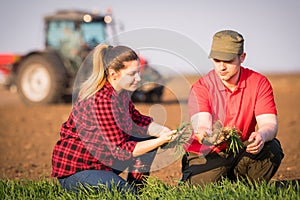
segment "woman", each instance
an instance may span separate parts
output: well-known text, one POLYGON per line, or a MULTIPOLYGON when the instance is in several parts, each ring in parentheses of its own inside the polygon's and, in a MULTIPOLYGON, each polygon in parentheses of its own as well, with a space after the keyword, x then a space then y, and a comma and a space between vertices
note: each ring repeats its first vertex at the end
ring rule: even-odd
POLYGON ((153 122, 152 118, 142 115, 135 108, 131 101, 130 94, 136 89, 140 80, 139 68, 140 70, 138 55, 131 49, 124 46, 116 46, 114 47, 102 44, 97 46, 94 50, 93 55, 93 70, 89 78, 82 84, 78 98, 74 105, 68 120, 62 126, 60 132, 60 139, 55 145, 52 158, 52 176, 57 178, 62 187, 68 190, 76 190, 77 185, 99 186, 99 184, 108 186, 110 190, 113 185, 120 190, 129 190, 135 192, 135 188, 136 184, 142 183, 146 175, 149 175, 150 167, 158 147, 166 143, 174 140, 176 131, 172 131, 168 128, 153 122), (118 175, 127 168, 129 172, 126 181, 118 175))

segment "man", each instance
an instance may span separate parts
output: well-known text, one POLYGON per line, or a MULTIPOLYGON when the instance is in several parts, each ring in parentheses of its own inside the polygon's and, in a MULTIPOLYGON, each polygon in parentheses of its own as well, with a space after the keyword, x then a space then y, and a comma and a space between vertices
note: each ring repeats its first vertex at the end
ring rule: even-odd
POLYGON ((214 35, 210 54, 214 67, 209 73, 201 78, 192 85, 188 102, 189 112, 194 132, 190 145, 186 149, 186 153, 182 160, 182 181, 187 181, 193 184, 198 184, 203 185, 207 183, 219 181, 224 177, 228 177, 232 180, 247 178, 252 181, 269 181, 274 175, 279 167, 284 155, 279 142, 276 137, 278 127, 277 116, 277 112, 272 89, 270 83, 265 76, 241 66, 246 56, 244 49, 244 40, 242 35, 235 31, 229 30, 223 30, 214 35), (241 131, 241 140, 245 143, 249 143, 245 148, 240 150, 238 154, 226 153, 226 143, 215 146, 208 142, 213 131, 213 126, 218 121, 222 122, 223 127, 228 127, 235 128, 241 131))

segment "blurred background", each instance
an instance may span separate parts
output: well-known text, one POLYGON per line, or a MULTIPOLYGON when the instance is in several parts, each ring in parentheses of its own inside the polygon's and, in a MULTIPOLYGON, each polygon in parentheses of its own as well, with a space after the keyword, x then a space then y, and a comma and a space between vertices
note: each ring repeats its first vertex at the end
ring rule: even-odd
MULTIPOLYGON (((213 34, 218 31, 225 29, 232 29, 241 33, 245 39, 245 50, 247 54, 244 66, 266 74, 270 80, 274 89, 275 98, 278 109, 279 131, 278 137, 282 144, 286 156, 275 177, 277 179, 300 179, 300 167, 299 151, 300 139, 299 135, 300 127, 299 123, 300 117, 299 101, 300 95, 300 65, 298 61, 300 42, 300 0, 260 0, 245 1, 231 0, 227 1, 215 0, 192 0, 182 1, 176 0, 170 1, 154 0, 150 1, 130 0, 123 1, 111 0, 28 0, 24 1, 16 0, 0 0, 0 55, 11 54, 24 54, 44 48, 45 29, 44 24, 44 16, 53 14, 60 10, 70 9, 90 11, 104 16, 110 10, 113 18, 118 43, 131 46, 144 56, 149 64, 159 71, 166 69, 162 74, 164 79, 170 73, 176 73, 176 77, 159 84, 166 88, 156 87, 163 90, 155 90, 160 96, 150 100, 150 104, 141 102, 134 104, 141 113, 150 115, 157 121, 173 129, 177 128, 180 123, 189 120, 187 108, 187 98, 191 84, 213 67, 207 56, 209 52, 213 34)), ((23 64, 28 70, 21 73, 26 77, 24 87, 19 91, 20 95, 0 87, 0 153, 0 178, 27 179, 36 179, 42 177, 50 178, 51 170, 51 158, 53 147, 59 137, 59 130, 62 123, 67 119, 72 106, 70 100, 54 104, 29 105, 23 102, 47 103, 56 99, 54 93, 59 85, 48 93, 53 95, 42 94, 45 90, 43 83, 48 81, 49 76, 44 69, 49 69, 47 64, 39 66, 35 65, 31 67, 29 62, 23 64), (30 84, 34 85, 32 96, 28 88, 30 84), (29 71, 34 72, 32 77, 29 71)), ((171 161, 160 159, 156 168, 167 167, 164 171, 157 170, 153 175, 170 183, 177 183, 181 175, 180 166, 180 160, 175 160, 171 157, 171 161), (165 161, 163 166, 161 160, 165 161)), ((1 68, 0 61, 0 82, 8 72, 5 67, 1 68)), ((51 81, 61 78, 62 74, 58 72, 51 74, 51 81)), ((46 62, 41 57, 34 57, 35 60, 46 62)), ((141 100, 147 100, 147 96, 142 96, 141 100)), ((137 98, 141 98, 141 93, 137 93, 137 98)), ((12 60, 1 60, 5 63, 12 60)), ((56 59, 48 59, 49 63, 56 59)), ((17 91, 12 87, 11 91, 17 91)))
MULTIPOLYGON (((31 50, 43 47, 43 16, 53 13, 60 9, 81 9, 105 14, 107 9, 112 9, 118 34, 138 29, 151 28, 164 29, 175 32, 188 38, 203 49, 204 53, 208 54, 210 47, 213 34, 222 29, 233 29, 238 31, 244 35, 245 39, 245 49, 248 54, 244 65, 264 73, 285 72, 292 72, 299 71, 300 67, 298 61, 300 41, 299 37, 300 27, 299 21, 300 17, 300 1, 294 0, 284 0, 274 1, 270 0, 258 1, 260 0, 246 1, 231 0, 229 1, 211 0, 167 1, 155 0, 149 1, 129 0, 125 1, 109 0, 104 1, 98 0, 46 0, 42 1, 34 0, 21 1, 15 0, 1 0, 0 13, 0 24, 1 28, 0 47, 0 53, 25 53, 31 50)), ((148 56, 149 63, 150 62, 171 66, 183 73, 195 73, 189 68, 182 67, 185 63, 180 59, 175 59, 171 56, 154 53, 148 56)), ((209 66, 202 68, 201 73, 207 72, 211 67, 210 62, 207 62, 209 66)), ((147 40, 148 35, 144 35, 144 39, 147 40)), ((175 45, 177 41, 173 41, 175 45)))

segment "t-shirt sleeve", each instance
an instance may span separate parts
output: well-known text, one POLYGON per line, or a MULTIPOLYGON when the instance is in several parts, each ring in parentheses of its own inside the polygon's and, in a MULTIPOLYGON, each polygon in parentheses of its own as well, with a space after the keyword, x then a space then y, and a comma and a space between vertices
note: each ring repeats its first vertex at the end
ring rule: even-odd
POLYGON ((256 99, 255 112, 255 116, 257 116, 263 114, 277 114, 276 104, 275 103, 272 86, 271 85, 267 78, 264 77, 259 83, 258 88, 257 96, 256 99))
POLYGON ((189 95, 188 100, 188 108, 190 117, 199 112, 207 112, 211 113, 211 107, 209 103, 209 96, 210 96, 207 88, 204 83, 200 82, 202 81, 197 81, 196 83, 192 85, 189 95))

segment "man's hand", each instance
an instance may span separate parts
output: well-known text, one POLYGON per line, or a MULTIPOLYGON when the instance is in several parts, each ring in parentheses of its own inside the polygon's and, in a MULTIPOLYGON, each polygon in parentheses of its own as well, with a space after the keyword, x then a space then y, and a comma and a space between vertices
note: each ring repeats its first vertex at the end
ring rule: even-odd
POLYGON ((252 132, 248 140, 249 144, 246 149, 246 152, 253 154, 258 154, 262 149, 264 145, 265 141, 264 139, 259 132, 252 132))
POLYGON ((195 137, 196 137, 200 144, 202 144, 204 139, 204 138, 208 136, 208 130, 206 129, 200 129, 202 128, 198 129, 198 132, 194 132, 195 137))
POLYGON ((261 151, 263 147, 265 142, 270 141, 275 138, 277 133, 278 127, 278 123, 277 116, 274 114, 261 114, 263 115, 258 115, 256 118, 258 126, 258 131, 254 132, 252 132, 248 140, 249 144, 246 149, 247 153, 257 154, 261 151))
POLYGON ((210 131, 211 133, 212 125, 212 117, 210 113, 206 112, 199 112, 201 113, 194 114, 191 118, 192 126, 194 130, 194 137, 202 144, 205 137, 209 136, 210 131))

